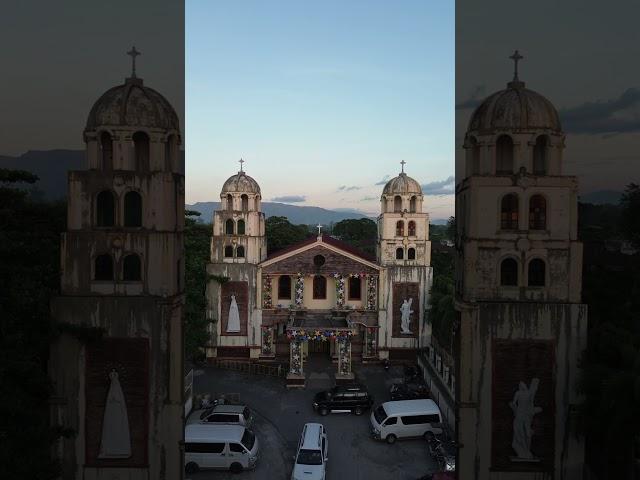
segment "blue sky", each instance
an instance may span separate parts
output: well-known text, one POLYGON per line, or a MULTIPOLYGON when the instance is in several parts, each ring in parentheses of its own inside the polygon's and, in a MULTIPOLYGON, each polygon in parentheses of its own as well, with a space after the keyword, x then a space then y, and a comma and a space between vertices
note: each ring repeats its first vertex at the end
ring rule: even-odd
POLYGON ((264 200, 282 197, 299 205, 313 205, 329 208, 351 208, 377 214, 382 186, 375 184, 398 173, 403 159, 407 162, 406 172, 439 196, 427 196, 426 206, 434 218, 444 218, 453 213, 452 181, 446 182, 454 172, 454 2, 417 1, 229 1, 187 0, 186 5, 186 114, 185 135, 187 158, 187 203, 218 200, 223 181, 238 170, 240 156, 246 161, 244 169, 260 183, 264 200))

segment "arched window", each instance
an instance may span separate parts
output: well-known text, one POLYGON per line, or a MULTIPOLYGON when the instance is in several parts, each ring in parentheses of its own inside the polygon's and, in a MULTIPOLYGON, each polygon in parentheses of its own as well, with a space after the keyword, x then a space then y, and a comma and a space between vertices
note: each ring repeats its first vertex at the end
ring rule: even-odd
POLYGON ((402 210, 402 198, 399 196, 395 196, 394 199, 394 212, 396 213, 400 213, 402 210))
POLYGON ((502 198, 501 205, 501 229, 506 230, 518 230, 518 198, 516 194, 507 194, 502 198))
POLYGON ((245 256, 245 250, 244 246, 240 246, 242 245, 236 247, 236 257, 239 258, 244 258, 245 256))
POLYGON ((231 219, 227 219, 225 223, 225 233, 229 235, 233 235, 234 233, 234 221, 231 219))
POLYGON ((147 134, 143 132, 137 132, 131 137, 134 143, 135 161, 135 168, 136 170, 145 172, 149 170, 149 138, 147 134))
POLYGON ((287 275, 281 275, 278 280, 278 299, 291 300, 291 277, 287 275))
POLYGON ((403 248, 397 248, 396 251, 396 259, 399 260, 403 260, 404 258, 404 252, 403 248))
POLYGON ((103 281, 114 280, 114 273, 113 260, 110 254, 103 254, 98 256, 97 256, 95 260, 94 277, 95 280, 103 281))
POLYGON ((408 235, 411 236, 415 236, 416 234, 416 225, 414 221, 409 221, 408 226, 408 235))
POLYGON ((397 221, 396 226, 396 236, 404 236, 404 222, 402 221, 397 221))
POLYGON ((361 300, 361 278, 351 277, 349 278, 348 287, 349 291, 348 296, 349 300, 361 300))
POLYGON ((173 171, 176 165, 177 149, 177 143, 176 136, 172 134, 167 137, 165 145, 165 167, 166 171, 173 171))
POLYGON ((410 212, 412 213, 416 213, 417 204, 417 200, 416 196, 412 196, 410 200, 410 212))
POLYGON ((476 175, 480 173, 480 148, 477 141, 473 136, 469 140, 468 153, 467 160, 468 158, 467 167, 467 175, 476 175))
POLYGON ((530 198, 529 205, 529 229, 534 230, 544 230, 546 227, 546 199, 541 195, 535 195, 530 198))
POLYGON ((226 201, 227 210, 232 211, 233 209, 233 198, 231 194, 227 194, 226 201))
POLYGON ((113 170, 113 144, 111 136, 108 132, 103 132, 100 137, 101 157, 101 165, 103 170, 113 170))
POLYGON ((513 174, 514 166, 514 148, 512 138, 506 135, 502 135, 498 140, 496 144, 496 174, 500 175, 503 174, 513 174))
POLYGON ((316 275, 313 279, 313 299, 326 299, 326 279, 324 276, 316 275))
POLYGON ((416 256, 416 252, 415 248, 409 248, 408 251, 408 260, 415 260, 416 256))
POLYGON ((241 205, 242 211, 248 211, 249 207, 248 205, 249 203, 248 196, 245 194, 244 193, 241 197, 241 205))
POLYGON ((244 235, 245 233, 245 221, 241 219, 237 221, 237 234, 240 235, 244 235))
POLYGON ((141 262, 140 257, 136 254, 130 254, 124 257, 123 266, 123 281, 141 281, 141 262))
POLYGON ((227 258, 233 258, 233 247, 229 245, 224 247, 224 257, 227 258))
POLYGON ((518 286, 518 264, 516 260, 512 258, 506 258, 501 262, 500 269, 500 284, 503 286, 518 286))
POLYGON ((542 259, 537 258, 530 260, 528 267, 528 286, 538 287, 545 286, 546 268, 545 263, 542 259))
POLYGON ((115 221, 115 202, 113 193, 109 191, 101 191, 96 198, 96 222, 98 227, 109 227, 114 225, 115 221))
POLYGON ((124 223, 125 227, 138 227, 142 226, 142 197, 137 191, 129 191, 124 198, 124 223))
POLYGON ((534 175, 545 175, 547 170, 547 163, 548 141, 547 137, 544 135, 542 135, 537 138, 533 153, 533 171, 534 175))

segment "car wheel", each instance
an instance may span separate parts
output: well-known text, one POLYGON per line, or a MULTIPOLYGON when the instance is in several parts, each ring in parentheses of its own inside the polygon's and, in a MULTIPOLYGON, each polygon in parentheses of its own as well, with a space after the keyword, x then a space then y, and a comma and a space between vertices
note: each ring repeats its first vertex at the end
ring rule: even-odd
POLYGON ((361 407, 356 407, 354 410, 355 415, 362 415, 363 411, 361 407))
POLYGON ((194 462, 190 462, 185 465, 185 471, 187 474, 191 474, 195 473, 199 471, 199 466, 194 462))
POLYGON ((386 437, 386 442, 390 444, 394 444, 396 440, 396 436, 393 434, 391 434, 386 437))
POLYGON ((242 472, 243 468, 241 464, 237 463, 232 463, 230 467, 230 471, 233 473, 238 473, 242 472))
POLYGON ((319 411, 320 415, 325 416, 329 413, 329 411, 328 409, 323 407, 324 408, 320 408, 319 411))

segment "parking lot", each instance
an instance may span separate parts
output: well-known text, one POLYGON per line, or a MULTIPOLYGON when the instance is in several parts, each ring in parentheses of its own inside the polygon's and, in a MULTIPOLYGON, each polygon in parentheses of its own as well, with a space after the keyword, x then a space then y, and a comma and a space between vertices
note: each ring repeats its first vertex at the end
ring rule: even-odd
MULTIPOLYGON (((318 422, 324 425, 328 433, 329 447, 327 480, 353 479, 374 480, 379 479, 414 480, 437 469, 429 455, 424 440, 403 440, 391 445, 373 440, 370 435, 369 412, 361 416, 336 413, 323 417, 313 411, 312 405, 313 397, 316 392, 330 388, 334 384, 330 372, 331 366, 308 371, 307 389, 301 390, 287 390, 283 379, 240 374, 207 366, 194 372, 194 393, 237 394, 241 403, 249 406, 255 412, 256 420, 253 428, 260 442, 259 460, 255 470, 234 474, 222 471, 202 471, 187 477, 193 480, 218 479, 277 480, 290 478, 293 465, 293 459, 303 426, 306 422, 318 422)), ((390 385, 402 379, 402 369, 394 366, 387 372, 380 365, 355 367, 358 381, 366 385, 375 400, 375 405, 388 400, 390 385)))

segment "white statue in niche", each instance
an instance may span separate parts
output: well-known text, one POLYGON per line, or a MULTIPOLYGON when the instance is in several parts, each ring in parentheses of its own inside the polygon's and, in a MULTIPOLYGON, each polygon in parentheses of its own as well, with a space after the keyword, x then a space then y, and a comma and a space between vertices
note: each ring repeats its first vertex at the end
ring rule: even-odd
POLYGON ((103 419, 101 443, 98 458, 104 459, 115 458, 127 458, 131 456, 131 443, 127 409, 117 370, 113 369, 109 374, 110 384, 107 396, 103 419))
POLYGON ((400 307, 401 315, 401 334, 411 334, 410 325, 410 317, 413 312, 411 309, 413 299, 409 298, 404 300, 402 306, 400 307))
POLYGON ((524 382, 520 381, 518 389, 515 393, 513 399, 509 404, 514 413, 512 446, 517 456, 511 460, 518 461, 535 461, 536 459, 530 449, 533 432, 532 425, 534 415, 541 412, 543 408, 534 406, 534 399, 538 388, 539 382, 539 378, 533 378, 528 388, 524 382))
POLYGON ((231 298, 231 302, 229 310, 227 326, 226 333, 236 333, 241 331, 240 322, 239 311, 235 296, 232 293, 231 298))

